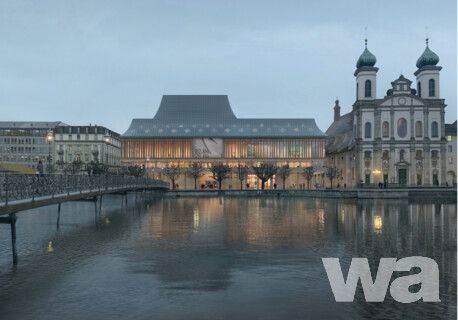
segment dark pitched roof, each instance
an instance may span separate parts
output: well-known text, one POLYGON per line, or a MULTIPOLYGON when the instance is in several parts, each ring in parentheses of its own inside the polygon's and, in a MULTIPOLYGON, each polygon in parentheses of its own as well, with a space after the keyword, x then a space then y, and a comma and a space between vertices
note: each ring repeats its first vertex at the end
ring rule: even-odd
POLYGON ((333 122, 326 132, 328 138, 326 148, 326 153, 336 153, 343 152, 354 149, 355 142, 353 138, 353 111, 344 115, 337 120, 333 122))
POLYGON ((27 122, 21 121, 0 121, 0 128, 5 129, 53 129, 59 126, 66 126, 68 125, 64 123, 59 121, 51 122, 33 122, 25 121, 27 122))
POLYGON ((453 122, 455 123, 449 124, 445 124, 445 135, 457 135, 457 121, 453 122))
POLYGON ((245 138, 282 137, 323 137, 327 136, 317 127, 314 119, 239 119, 234 115, 226 95, 165 95, 162 99, 159 109, 153 119, 133 119, 129 128, 121 137, 128 138, 173 138, 204 137, 245 138))

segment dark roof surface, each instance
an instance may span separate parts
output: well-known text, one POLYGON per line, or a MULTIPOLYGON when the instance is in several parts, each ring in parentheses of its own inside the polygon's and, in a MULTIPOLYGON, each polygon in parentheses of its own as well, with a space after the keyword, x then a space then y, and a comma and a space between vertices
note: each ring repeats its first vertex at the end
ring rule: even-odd
POLYGON ((355 142, 353 138, 353 113, 351 112, 344 115, 337 120, 333 122, 326 132, 329 137, 327 142, 326 149, 326 153, 336 153, 343 152, 354 149, 355 142))
POLYGON ((128 138, 182 138, 195 137, 254 138, 272 137, 277 138, 288 137, 292 138, 309 137, 323 137, 327 136, 317 127, 314 119, 239 119, 234 115, 226 95, 164 95, 159 108, 153 119, 133 119, 129 128, 121 137, 128 138))
POLYGON ((66 126, 68 125, 64 123, 59 121, 51 122, 34 122, 12 121, 0 121, 0 128, 5 129, 52 129, 58 126, 66 126))
POLYGON ((449 124, 445 124, 445 134, 448 135, 457 135, 457 121, 453 122, 455 123, 449 124))

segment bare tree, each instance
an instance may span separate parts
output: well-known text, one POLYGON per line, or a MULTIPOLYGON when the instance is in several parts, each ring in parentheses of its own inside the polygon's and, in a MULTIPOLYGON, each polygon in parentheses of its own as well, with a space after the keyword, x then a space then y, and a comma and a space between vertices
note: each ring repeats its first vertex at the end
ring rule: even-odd
POLYGON ((338 176, 339 175, 336 167, 332 168, 333 167, 328 167, 326 172, 326 176, 328 177, 330 181, 330 186, 332 190, 332 183, 333 179, 337 178, 338 176))
POLYGON ((211 168, 212 176, 215 181, 218 181, 218 187, 220 191, 221 189, 221 185, 223 180, 227 178, 231 172, 231 168, 229 166, 221 164, 214 164, 211 168))
POLYGON ((240 181, 240 188, 242 191, 243 187, 243 183, 246 179, 248 175, 248 168, 247 166, 243 166, 239 164, 236 168, 237 177, 240 181))
POLYGON ((256 176, 261 180, 262 186, 262 190, 264 190, 265 182, 266 182, 273 177, 273 176, 277 171, 277 167, 271 163, 261 163, 260 165, 256 166, 252 166, 254 171, 255 171, 256 176))
POLYGON ((285 189, 285 184, 286 180, 290 174, 291 170, 288 164, 284 165, 282 165, 282 166, 278 168, 278 172, 283 183, 283 189, 285 189))
POLYGON ((172 189, 174 190, 176 186, 175 182, 178 178, 180 174, 180 169, 178 166, 174 165, 170 165, 162 169, 163 170, 163 174, 171 180, 172 184, 172 189))
POLYGON ((187 174, 190 178, 194 179, 195 185, 195 189, 197 189, 197 183, 198 179, 204 175, 203 171, 204 169, 200 163, 194 162, 189 168, 187 174))
POLYGON ((311 167, 308 167, 304 168, 304 174, 307 181, 308 189, 310 189, 310 182, 313 177, 314 173, 314 168, 310 166, 311 167))

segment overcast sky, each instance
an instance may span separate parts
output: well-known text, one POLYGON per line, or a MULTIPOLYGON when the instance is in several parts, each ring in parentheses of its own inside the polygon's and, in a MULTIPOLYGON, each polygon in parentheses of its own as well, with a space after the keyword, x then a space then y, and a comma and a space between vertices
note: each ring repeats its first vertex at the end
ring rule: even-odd
POLYGON ((334 101, 338 96, 343 113, 350 111, 355 99, 355 63, 364 49, 365 27, 367 27, 368 48, 378 59, 377 98, 383 98, 391 84, 401 74, 413 81, 416 61, 425 49, 425 39, 427 32, 430 39, 430 49, 439 55, 441 65, 440 94, 446 101, 446 123, 457 120, 457 15, 456 0, 432 1, 417 0, 397 1, 356 0, 350 1, 248 1, 161 1, 155 0, 139 1, 82 1, 42 1, 1 0, 0 5, 0 121, 61 121, 73 125, 99 124, 121 133, 126 131, 132 118, 153 118, 163 94, 227 94, 237 117, 272 118, 315 118, 321 130, 325 131, 332 121, 334 101))

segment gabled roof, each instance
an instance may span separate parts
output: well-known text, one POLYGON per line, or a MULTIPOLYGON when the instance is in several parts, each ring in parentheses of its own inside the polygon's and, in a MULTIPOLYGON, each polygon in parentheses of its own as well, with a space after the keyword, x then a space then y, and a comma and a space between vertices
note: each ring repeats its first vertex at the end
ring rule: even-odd
POLYGON ((162 99, 159 109, 153 119, 133 119, 129 128, 121 137, 126 138, 180 138, 203 137, 242 138, 258 138, 271 137, 276 138, 289 137, 293 138, 310 137, 323 137, 327 136, 317 127, 314 119, 239 119, 233 114, 227 95, 165 95, 162 99))
POLYGON ((344 115, 337 120, 333 122, 326 132, 328 138, 326 148, 326 153, 339 153, 354 149, 355 143, 353 136, 353 111, 344 115))

